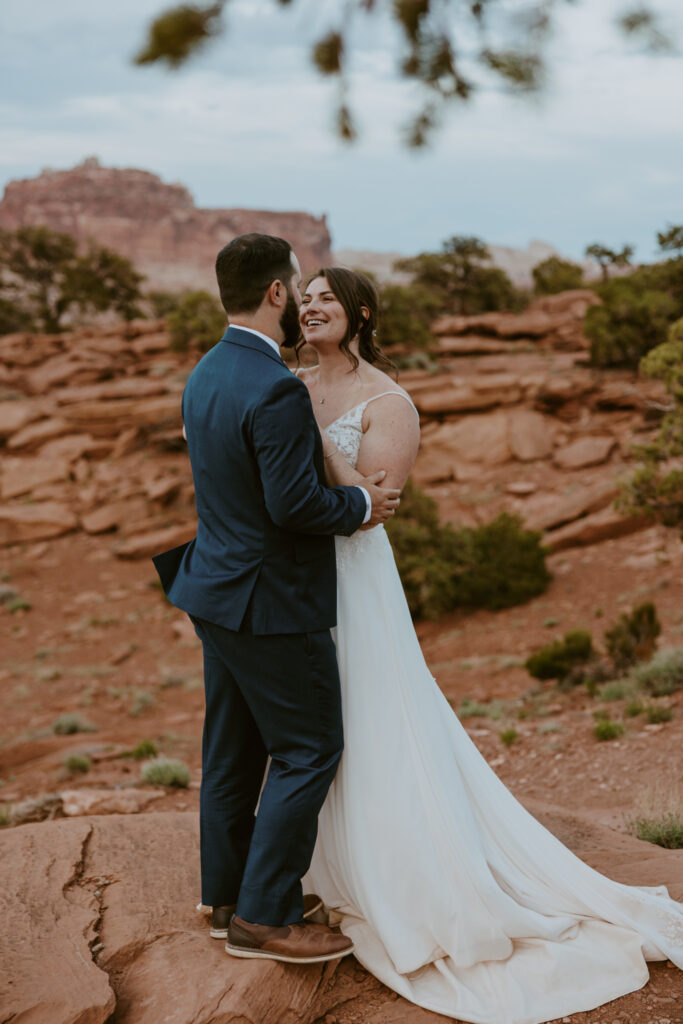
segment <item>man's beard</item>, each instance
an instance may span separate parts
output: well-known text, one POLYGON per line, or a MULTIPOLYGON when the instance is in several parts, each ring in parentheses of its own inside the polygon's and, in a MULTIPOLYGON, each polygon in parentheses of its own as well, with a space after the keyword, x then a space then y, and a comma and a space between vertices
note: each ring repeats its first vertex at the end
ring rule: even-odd
POLYGON ((290 348, 294 348, 298 342, 300 337, 299 312, 297 303, 288 288, 287 293, 288 296, 285 308, 280 319, 280 326, 284 335, 284 340, 281 347, 290 348))

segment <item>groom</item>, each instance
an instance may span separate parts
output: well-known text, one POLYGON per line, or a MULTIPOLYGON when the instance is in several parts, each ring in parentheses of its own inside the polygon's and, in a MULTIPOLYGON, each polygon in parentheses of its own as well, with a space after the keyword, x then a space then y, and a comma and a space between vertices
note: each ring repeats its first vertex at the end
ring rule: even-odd
POLYGON ((365 522, 369 527, 387 520, 397 508, 399 492, 376 486, 383 472, 365 480, 366 487, 325 487, 322 444, 306 387, 284 364, 278 347, 293 347, 299 338, 300 267, 290 245, 282 239, 255 233, 236 238, 219 252, 216 263, 219 290, 230 324, 221 341, 199 361, 189 378, 181 402, 195 489, 198 524, 196 539, 153 559, 170 602, 188 613, 203 644, 206 705, 203 739, 200 827, 202 902, 214 908, 212 934, 227 934, 226 950, 233 955, 307 963, 334 959, 353 951, 351 941, 323 926, 305 923, 301 879, 308 869, 316 839, 318 814, 336 771, 343 747, 339 674, 330 629, 337 622, 334 534, 351 535, 365 522), (272 760, 261 792, 268 755, 272 760))

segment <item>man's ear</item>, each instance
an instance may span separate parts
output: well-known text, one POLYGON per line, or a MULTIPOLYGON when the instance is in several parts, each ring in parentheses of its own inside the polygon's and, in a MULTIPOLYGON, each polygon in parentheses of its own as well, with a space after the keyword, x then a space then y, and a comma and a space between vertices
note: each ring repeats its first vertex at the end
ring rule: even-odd
POLYGON ((268 299, 272 305, 278 307, 283 304, 283 300, 286 296, 286 290, 281 280, 276 278, 271 284, 266 294, 268 299))

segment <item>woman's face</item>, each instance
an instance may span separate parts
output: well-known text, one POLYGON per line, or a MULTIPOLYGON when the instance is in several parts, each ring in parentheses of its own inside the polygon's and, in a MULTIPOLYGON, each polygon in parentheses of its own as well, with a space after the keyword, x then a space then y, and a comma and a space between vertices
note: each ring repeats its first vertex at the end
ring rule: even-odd
POLYGON ((332 291, 326 277, 316 277, 310 283, 303 296, 299 312, 299 320, 305 341, 315 347, 326 343, 338 345, 347 333, 348 321, 342 305, 332 291))

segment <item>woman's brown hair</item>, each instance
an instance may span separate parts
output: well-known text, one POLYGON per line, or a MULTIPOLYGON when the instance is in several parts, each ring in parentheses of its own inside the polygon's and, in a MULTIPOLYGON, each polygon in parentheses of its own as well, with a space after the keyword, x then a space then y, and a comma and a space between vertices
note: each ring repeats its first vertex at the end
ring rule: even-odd
POLYGON ((376 340, 379 306, 379 300, 376 288, 367 276, 359 272, 340 267, 324 267, 315 272, 307 283, 317 278, 326 278, 331 290, 344 309, 348 324, 346 333, 339 344, 339 348, 351 362, 355 371, 360 363, 349 347, 352 340, 357 336, 359 340, 359 351, 362 358, 386 372, 396 373, 396 366, 382 351, 376 340), (364 316, 362 307, 367 309, 369 316, 364 316))

